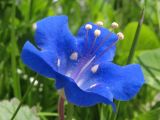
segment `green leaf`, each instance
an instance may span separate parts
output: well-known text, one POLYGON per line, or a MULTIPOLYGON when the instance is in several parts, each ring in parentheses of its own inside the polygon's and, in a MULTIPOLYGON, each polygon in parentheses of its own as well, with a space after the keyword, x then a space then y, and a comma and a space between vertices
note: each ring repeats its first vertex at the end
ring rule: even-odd
POLYGON ((159 115, 160 111, 160 107, 159 109, 157 109, 146 112, 145 113, 140 115, 133 120, 159 120, 160 118, 160 113, 159 115))
MULTIPOLYGON (((141 30, 139 38, 137 45, 136 50, 144 50, 149 49, 158 48, 160 44, 158 40, 158 37, 156 35, 147 25, 143 24, 141 30)), ((132 43, 135 33, 138 23, 136 22, 132 22, 130 23, 125 27, 124 31, 124 35, 125 37, 124 41, 121 41, 120 43, 121 49, 119 50, 123 50, 121 51, 126 52, 130 50, 132 43)))
MULTIPOLYGON (((119 58, 115 61, 118 63, 125 63, 126 58, 127 60, 128 54, 129 52, 133 41, 136 30, 138 23, 139 22, 132 22, 130 23, 125 27, 124 32, 125 39, 124 40, 119 42, 117 46, 118 47, 117 54, 117 58, 119 58)), ((146 50, 158 48, 160 45, 158 38, 154 32, 150 29, 150 27, 144 24, 143 23, 140 33, 138 40, 139 39, 136 47, 136 51, 135 53, 136 55, 140 53, 139 52, 146 50)))
POLYGON ((159 64, 160 60, 159 62, 160 58, 160 48, 158 49, 147 51, 142 52, 135 61, 135 62, 140 63, 143 70, 143 71, 145 78, 147 84, 159 90, 160 90, 160 62, 159 64))
MULTIPOLYGON (((4 100, 0 102, 0 120, 7 120, 11 119, 11 118, 19 103, 19 100, 16 98, 11 99, 13 100, 7 101, 9 100, 4 100)), ((40 120, 38 116, 37 118, 37 115, 36 110, 32 109, 31 109, 27 106, 22 106, 20 109, 20 110, 15 118, 15 120, 40 120)))

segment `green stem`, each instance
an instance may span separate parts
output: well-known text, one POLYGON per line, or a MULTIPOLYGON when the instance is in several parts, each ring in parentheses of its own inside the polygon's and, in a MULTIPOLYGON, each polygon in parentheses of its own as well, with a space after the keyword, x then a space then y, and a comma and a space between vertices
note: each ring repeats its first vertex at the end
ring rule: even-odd
POLYGON ((72 120, 74 111, 74 105, 70 103, 68 103, 67 108, 67 114, 66 112, 67 116, 66 114, 66 120, 72 120))
POLYGON ((38 116, 53 116, 57 117, 58 115, 58 113, 54 113, 46 112, 40 112, 39 111, 38 116))
MULTIPOLYGON (((135 35, 133 41, 130 51, 129 56, 128 54, 128 58, 126 64, 132 63, 131 62, 132 60, 134 55, 136 46, 138 41, 138 39, 140 32, 143 22, 144 18, 144 8, 142 11, 140 20, 139 20, 135 35)), ((117 118, 120 106, 120 103, 122 102, 118 101, 117 106, 117 111, 115 115, 114 114, 114 119, 112 120, 116 120, 117 118)))
POLYGON ((160 84, 160 80, 156 77, 152 71, 153 70, 151 70, 144 64, 140 58, 139 56, 138 58, 137 58, 139 62, 145 69, 154 79, 158 84, 160 84))
MULTIPOLYGON (((158 18, 159 32, 160 33, 160 7, 159 6, 160 6, 160 1, 159 0, 157 0, 157 18, 158 18)), ((160 35, 160 34, 159 35, 160 35)))
POLYGON ((30 5, 28 6, 30 7, 29 12, 29 17, 28 22, 31 21, 32 17, 33 7, 33 2, 35 1, 31 0, 29 2, 30 5))
POLYGON ((120 106, 120 103, 122 102, 118 101, 117 106, 117 111, 114 116, 113 120, 116 120, 117 118, 120 106))
POLYGON ((138 39, 140 32, 143 22, 144 18, 144 10, 143 8, 141 15, 141 19, 139 21, 136 31, 132 45, 130 51, 127 61, 127 63, 126 64, 132 63, 131 62, 134 55, 136 46, 138 41, 138 39))
POLYGON ((145 64, 144 64, 146 68, 157 71, 158 72, 160 72, 160 69, 150 66, 149 66, 145 64))
POLYGON ((104 120, 104 106, 102 104, 100 107, 100 120, 104 120))
POLYGON ((15 50, 17 49, 16 46, 17 48, 16 44, 17 40, 16 42, 15 29, 15 21, 16 7, 16 2, 17 1, 13 0, 12 9, 11 8, 12 12, 11 21, 12 26, 11 31, 11 53, 12 51, 11 56, 11 68, 12 72, 13 84, 14 95, 18 98, 21 99, 21 93, 20 86, 20 82, 16 72, 16 52, 15 50))
POLYGON ((109 120, 112 118, 112 110, 113 109, 109 108, 109 112, 108 119, 109 120))
POLYGON ((35 82, 38 75, 37 73, 33 82, 32 82, 30 86, 27 90, 22 99, 15 111, 14 114, 13 114, 11 119, 9 120, 14 120, 14 118, 15 118, 23 103, 26 98, 31 90, 35 82))

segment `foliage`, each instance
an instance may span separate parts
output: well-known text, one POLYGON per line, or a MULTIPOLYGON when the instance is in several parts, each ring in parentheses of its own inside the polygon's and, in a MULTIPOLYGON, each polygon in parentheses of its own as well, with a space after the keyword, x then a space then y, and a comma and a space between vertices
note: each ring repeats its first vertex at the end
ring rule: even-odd
MULTIPOLYGON (((29 86, 32 79, 36 75, 32 71, 25 67, 20 59, 20 52, 23 45, 26 40, 30 40, 33 41, 33 35, 32 24, 36 21, 44 17, 52 15, 65 14, 69 17, 69 25, 71 30, 75 35, 80 25, 90 21, 96 22, 97 20, 101 20, 105 23, 104 27, 110 27, 111 22, 116 21, 120 24, 120 29, 114 32, 122 31, 125 35, 125 40, 118 43, 117 48, 117 52, 115 62, 119 64, 124 65, 126 61, 133 39, 139 18, 141 9, 145 6, 145 19, 140 34, 139 41, 137 45, 133 62, 141 64, 146 80, 146 84, 139 93, 133 100, 126 102, 121 102, 120 109, 118 116, 118 120, 128 120, 132 119, 139 120, 157 120, 159 116, 158 115, 160 104, 158 104, 158 100, 155 100, 155 96, 160 92, 160 65, 159 61, 160 45, 160 15, 158 11, 160 10, 159 6, 160 4, 159 0, 152 1, 150 0, 129 0, 131 1, 123 0, 0 0, 0 100, 15 98, 14 97, 21 99, 29 86), (149 69, 150 73, 147 69, 149 69)), ((30 106, 39 106, 42 112, 38 113, 41 119, 47 120, 57 119, 57 105, 58 95, 54 87, 54 81, 40 76, 37 77, 38 83, 36 84, 27 98, 24 104, 30 106)), ((72 117, 76 120, 98 120, 96 119, 104 120, 112 118, 111 109, 105 105, 98 105, 88 108, 80 108, 66 103, 66 114, 68 114, 72 117)), ((3 114, 8 114, 7 112, 3 114)), ((1 107, 1 109, 5 107, 1 107)))
MULTIPOLYGON (((9 101, 7 100, 1 101, 0 104, 0 119, 3 120, 9 120, 12 116, 12 115, 14 112, 19 103, 19 100, 15 98, 13 98, 13 99, 9 101)), ((38 116, 37 118, 37 113, 35 109, 34 108, 30 109, 28 106, 25 106, 21 107, 21 108, 15 119, 18 120, 40 120, 38 116)))
POLYGON ((147 84, 152 86, 154 88, 158 90, 160 90, 160 67, 159 63, 160 55, 160 49, 156 49, 154 50, 150 50, 142 52, 138 57, 136 61, 142 65, 140 66, 142 66, 146 81, 147 84))

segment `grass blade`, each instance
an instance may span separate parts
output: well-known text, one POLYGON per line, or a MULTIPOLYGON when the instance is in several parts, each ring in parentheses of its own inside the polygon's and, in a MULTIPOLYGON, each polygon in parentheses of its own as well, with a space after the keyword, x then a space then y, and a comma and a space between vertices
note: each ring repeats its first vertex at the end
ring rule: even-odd
MULTIPOLYGON (((136 46, 138 41, 138 39, 140 32, 143 22, 144 18, 144 7, 141 14, 141 17, 138 24, 134 38, 130 51, 129 56, 128 54, 128 58, 126 64, 132 63, 131 62, 132 60, 134 55, 136 46)), ((120 106, 120 101, 118 101, 117 106, 117 111, 114 116, 113 120, 116 120, 117 118, 120 106)))
POLYGON ((11 43, 12 47, 11 50, 12 48, 11 59, 11 68, 12 72, 13 86, 14 94, 17 98, 21 99, 21 95, 20 82, 16 72, 17 69, 16 68, 17 64, 16 66, 16 50, 15 52, 17 45, 16 47, 16 42, 15 27, 15 21, 16 7, 16 1, 14 0, 12 6, 12 10, 11 8, 12 12, 11 10, 12 14, 11 18, 12 22, 11 20, 12 25, 11 32, 11 43))

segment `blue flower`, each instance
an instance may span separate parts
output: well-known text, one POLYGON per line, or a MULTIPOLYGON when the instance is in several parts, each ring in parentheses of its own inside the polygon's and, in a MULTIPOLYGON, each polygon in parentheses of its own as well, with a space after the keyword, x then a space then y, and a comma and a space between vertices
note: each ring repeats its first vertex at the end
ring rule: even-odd
POLYGON ((94 105, 98 103, 103 103, 111 105, 115 109, 114 99, 118 100, 125 101, 129 100, 135 96, 142 86, 144 82, 143 74, 139 65, 135 64, 128 65, 122 67, 113 63, 112 63, 115 53, 116 48, 115 45, 119 38, 116 34, 111 32, 107 29, 99 25, 91 23, 88 23, 82 26, 79 30, 77 36, 73 36, 69 30, 68 25, 68 18, 62 15, 58 16, 48 17, 37 22, 36 24, 35 39, 36 47, 28 41, 24 45, 21 55, 21 57, 24 63, 25 64, 34 71, 46 77, 55 79, 55 83, 56 89, 62 93, 64 92, 64 97, 70 102, 76 105, 81 106, 90 106, 94 105))

